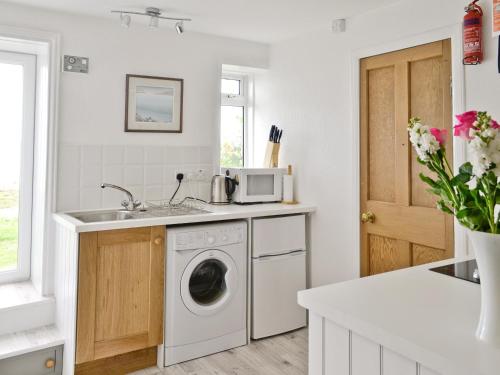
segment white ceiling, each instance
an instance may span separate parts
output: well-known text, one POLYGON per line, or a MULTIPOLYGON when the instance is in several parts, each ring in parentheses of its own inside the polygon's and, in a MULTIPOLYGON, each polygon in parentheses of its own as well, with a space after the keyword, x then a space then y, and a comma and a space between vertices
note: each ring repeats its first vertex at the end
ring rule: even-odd
MULTIPOLYGON (((338 18, 348 18, 356 14, 365 12, 398 1, 396 0, 41 0, 8 0, 9 2, 79 14, 84 14, 102 17, 114 17, 108 12, 112 9, 143 10, 148 6, 158 7, 168 14, 172 15, 192 17, 193 21, 186 25, 186 29, 212 34, 267 43, 271 43, 286 39, 319 28, 329 28, 332 20, 338 18)), ((139 22, 136 16, 131 22, 139 22)))

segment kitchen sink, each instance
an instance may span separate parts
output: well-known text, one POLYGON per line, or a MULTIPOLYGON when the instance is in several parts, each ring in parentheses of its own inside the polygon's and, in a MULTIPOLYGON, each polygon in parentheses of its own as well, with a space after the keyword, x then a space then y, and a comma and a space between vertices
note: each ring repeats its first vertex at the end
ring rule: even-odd
POLYGON ((143 209, 134 211, 118 210, 103 210, 67 213, 68 215, 84 223, 89 223, 113 221, 117 221, 137 219, 165 217, 202 214, 207 214, 211 212, 202 209, 180 206, 172 206, 174 207, 153 208, 143 209))

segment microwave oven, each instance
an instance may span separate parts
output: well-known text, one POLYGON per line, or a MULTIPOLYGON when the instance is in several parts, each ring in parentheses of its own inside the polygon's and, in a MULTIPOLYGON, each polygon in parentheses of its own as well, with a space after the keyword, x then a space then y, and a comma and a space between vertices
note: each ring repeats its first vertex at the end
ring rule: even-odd
POLYGON ((232 196, 232 202, 239 204, 247 204, 269 202, 282 202, 282 193, 283 177, 286 173, 286 168, 222 168, 221 173, 227 174, 237 182, 235 191, 232 196))

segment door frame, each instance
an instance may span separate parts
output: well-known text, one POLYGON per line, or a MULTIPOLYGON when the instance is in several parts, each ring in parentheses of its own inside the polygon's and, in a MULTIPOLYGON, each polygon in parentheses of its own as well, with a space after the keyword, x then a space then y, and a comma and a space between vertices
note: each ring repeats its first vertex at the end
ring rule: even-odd
MULTIPOLYGON (((360 59, 422 45, 446 39, 451 39, 452 49, 451 53, 452 75, 452 100, 453 116, 465 112, 465 88, 464 75, 465 71, 462 61, 463 54, 462 37, 462 24, 458 23, 447 27, 431 30, 426 32, 381 44, 351 51, 351 81, 352 109, 351 120, 353 132, 353 149, 354 173, 353 179, 354 191, 353 200, 354 214, 352 218, 352 224, 355 248, 353 274, 360 278, 361 244, 360 203, 360 172, 361 168, 360 157, 360 59)), ((454 218, 454 251, 455 257, 468 256, 468 250, 467 231, 454 218)), ((453 138, 453 164, 455 170, 467 160, 465 143, 453 138)))

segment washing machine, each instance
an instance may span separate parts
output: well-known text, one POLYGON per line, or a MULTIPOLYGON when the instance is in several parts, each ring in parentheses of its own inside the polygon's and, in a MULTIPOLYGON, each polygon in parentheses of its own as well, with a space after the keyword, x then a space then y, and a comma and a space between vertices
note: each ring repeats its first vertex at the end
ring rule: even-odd
POLYGON ((247 344, 247 222, 228 222, 223 223, 167 228, 167 242, 165 300, 164 367, 247 344))

